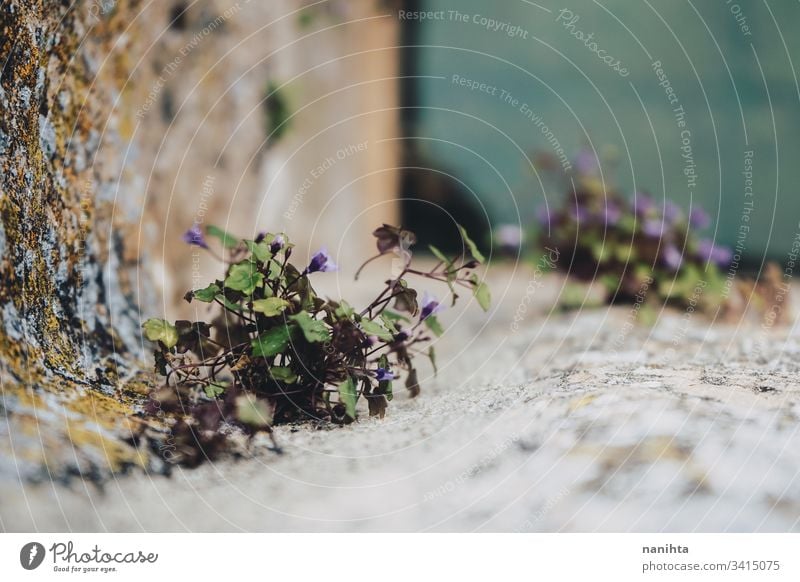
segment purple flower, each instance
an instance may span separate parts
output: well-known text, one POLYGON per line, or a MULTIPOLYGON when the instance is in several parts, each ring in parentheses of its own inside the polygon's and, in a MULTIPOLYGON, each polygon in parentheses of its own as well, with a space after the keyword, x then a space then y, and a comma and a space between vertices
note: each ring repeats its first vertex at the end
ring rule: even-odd
POLYGON ((612 202, 607 202, 607 203, 603 210, 603 218, 606 225, 612 226, 616 225, 619 221, 622 215, 622 211, 616 203, 612 202))
POLYGON ((270 251, 273 255, 283 249, 285 245, 285 241, 284 237, 280 234, 275 236, 270 244, 270 251))
POLYGON ((545 227, 549 226, 552 221, 552 214, 546 205, 542 205, 537 208, 536 213, 536 219, 540 226, 545 227))
POLYGON ((589 219, 589 214, 585 208, 579 205, 571 208, 571 218, 575 221, 579 223, 586 223, 589 219))
POLYGON ((700 206, 695 206, 692 210, 689 217, 690 227, 697 229, 705 229, 709 227, 711 223, 711 218, 707 212, 700 206))
POLYGON ((397 342, 403 342, 409 339, 409 335, 406 331, 402 330, 400 330, 394 337, 394 341, 397 342))
POLYGON ((634 207, 635 213, 639 216, 643 216, 648 214, 655 208, 652 198, 648 195, 641 192, 636 192, 634 196, 634 207))
POLYGON ((379 367, 375 372, 376 379, 380 382, 389 381, 393 380, 395 377, 393 373, 388 370, 384 368, 379 367))
POLYGON ((192 227, 183 234, 182 239, 185 243, 207 249, 209 248, 207 243, 201 230, 199 224, 195 223, 192 227))
POLYGON ((502 247, 514 249, 521 247, 525 236, 519 226, 511 224, 505 224, 498 227, 495 232, 495 238, 502 247))
POLYGON ((648 219, 643 222, 642 227, 642 232, 647 236, 653 238, 660 238, 663 236, 665 229, 665 225, 663 219, 648 219))
POLYGON ((720 267, 726 267, 730 265, 733 259, 733 250, 726 246, 720 245, 715 247, 714 252, 711 257, 714 262, 720 267))
POLYGON ((426 290, 423 294, 420 316, 420 321, 423 321, 429 317, 441 311, 443 307, 440 303, 437 298, 431 295, 426 290))
POLYGON ((597 174, 599 169, 599 161, 595 152, 588 148, 584 148, 579 151, 574 160, 574 165, 578 173, 582 175, 588 175, 597 174))
POLYGON ((671 201, 666 201, 665 203, 663 215, 666 222, 670 224, 674 224, 679 221, 683 214, 682 209, 678 205, 671 201))
POLYGON ((327 250, 324 246, 320 251, 313 255, 309 264, 305 271, 306 274, 317 272, 330 272, 335 271, 339 268, 333 261, 328 254, 327 250))
POLYGON ((709 239, 704 239, 699 242, 698 249, 698 256, 704 261, 710 261, 721 267, 726 267, 730 264, 733 257, 733 253, 731 249, 725 246, 720 245, 720 246, 715 245, 713 241, 709 239))
POLYGON ((254 240, 255 243, 261 243, 265 238, 267 233, 265 232, 260 232, 256 237, 254 240))
POLYGON ((674 271, 676 271, 682 266, 683 258, 681 251, 673 244, 667 244, 662 251, 662 258, 667 267, 674 271))

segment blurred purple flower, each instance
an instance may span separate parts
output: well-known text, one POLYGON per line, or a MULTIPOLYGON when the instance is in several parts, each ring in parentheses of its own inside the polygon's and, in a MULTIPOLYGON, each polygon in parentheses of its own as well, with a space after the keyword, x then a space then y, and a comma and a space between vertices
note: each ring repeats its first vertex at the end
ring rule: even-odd
POLYGON ((536 218, 539 225, 544 227, 549 226, 552 221, 552 214, 548 209, 547 205, 540 205, 536 210, 536 218))
POLYGON ((667 244, 662 251, 662 258, 666 266, 673 271, 677 271, 681 267, 683 260, 682 252, 673 244, 667 244))
POLYGON ((731 249, 725 246, 719 245, 715 245, 713 241, 709 239, 703 239, 699 242, 698 249, 698 256, 704 261, 709 261, 721 267, 726 267, 730 264, 733 257, 733 253, 731 249))
POLYGON ((280 251, 285 245, 285 239, 281 234, 277 234, 274 238, 270 244, 270 251, 273 255, 280 251))
POLYGON ((642 227, 642 231, 646 236, 654 238, 661 238, 664 233, 666 225, 662 219, 648 219, 643 222, 642 227))
POLYGON ((395 377, 393 373, 388 370, 384 368, 379 367, 375 372, 376 378, 379 382, 388 381, 394 380, 395 377))
POLYGON ((198 223, 195 223, 192 227, 183 234, 182 239, 184 242, 190 245, 198 246, 205 249, 209 249, 208 245, 198 223))
POLYGON ((261 232, 255 237, 254 242, 257 243, 261 243, 265 238, 267 233, 265 232, 261 232))
POLYGON ((500 246, 507 248, 516 249, 521 248, 524 238, 524 234, 519 226, 511 224, 505 224, 498 227, 495 231, 495 237, 500 246))
POLYGON ((669 200, 665 202, 663 215, 666 222, 670 224, 674 224, 680 220, 683 215, 683 211, 678 205, 673 202, 669 200))
POLYGON ((599 167, 599 161, 595 152, 588 148, 584 148, 579 151, 574 160, 574 165, 578 173, 582 175, 593 175, 598 173, 599 167))
POLYGON ((426 291, 424 291, 422 299, 420 317, 420 321, 423 321, 429 317, 441 311, 443 307, 435 296, 431 295, 426 291))
POLYGON ((313 255, 309 264, 305 271, 306 274, 317 272, 330 272, 335 271, 339 268, 330 257, 325 246, 322 249, 313 255))
POLYGON ((655 206, 651 196, 641 192, 636 192, 634 196, 634 207, 635 213, 639 216, 643 216, 651 212, 655 206))
POLYGON ((729 247, 723 245, 715 246, 714 252, 712 256, 712 260, 720 267, 728 267, 731 263, 733 259, 733 250, 729 247))
POLYGON ((607 202, 606 206, 604 207, 603 212, 604 223, 607 225, 612 226, 616 225, 619 221, 622 215, 622 211, 616 203, 612 202, 607 202))
POLYGON ((707 212, 700 206, 695 206, 692 210, 689 217, 690 227, 697 229, 705 229, 709 227, 711 223, 711 218, 707 212))
POLYGON ((581 205, 571 207, 571 218, 579 223, 583 223, 588 222, 589 218, 589 214, 587 210, 581 205))

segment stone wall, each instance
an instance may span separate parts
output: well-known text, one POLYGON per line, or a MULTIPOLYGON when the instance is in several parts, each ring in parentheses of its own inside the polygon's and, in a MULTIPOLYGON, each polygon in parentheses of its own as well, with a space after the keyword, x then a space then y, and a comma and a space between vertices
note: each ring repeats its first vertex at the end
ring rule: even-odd
POLYGON ((0 413, 9 419, 0 423, 0 476, 96 475, 150 462, 126 442, 149 384, 139 324, 146 315, 187 313, 180 299, 187 288, 219 273, 220 265, 197 260, 179 237, 194 222, 213 222, 243 235, 264 228, 287 230, 300 244, 299 253, 323 242, 354 259, 365 252, 365 234, 342 236, 343 227, 362 210, 373 206, 363 225, 394 218, 395 117, 394 26, 377 1, 332 2, 312 10, 295 1, 215 0, 181 1, 98 0, 69 3, 39 0, 10 0, 0 6, 0 313, 0 413), (306 178, 331 156, 336 162, 301 192, 306 178))

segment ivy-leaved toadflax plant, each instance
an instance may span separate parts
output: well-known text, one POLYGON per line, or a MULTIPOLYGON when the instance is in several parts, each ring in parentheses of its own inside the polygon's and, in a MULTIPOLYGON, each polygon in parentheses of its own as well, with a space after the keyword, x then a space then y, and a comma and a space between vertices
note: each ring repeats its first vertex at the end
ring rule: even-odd
POLYGON ((415 268, 410 249, 416 241, 414 233, 385 224, 374 231, 378 253, 361 266, 359 273, 372 261, 388 255, 401 257, 401 266, 369 305, 359 310, 346 301, 325 299, 315 292, 312 280, 338 268, 327 249, 318 250, 306 264, 297 266, 291 262, 293 246, 285 234, 264 233, 251 240, 237 238, 213 226, 190 229, 182 239, 189 244, 214 252, 207 235, 226 248, 231 259, 225 264, 224 278, 186 294, 184 299, 216 305, 217 316, 209 321, 175 321, 149 319, 142 325, 146 338, 155 343, 155 368, 164 385, 153 391, 145 412, 151 418, 157 417, 168 426, 171 442, 157 447, 166 461, 194 465, 225 450, 228 434, 270 433, 275 424, 308 420, 344 424, 356 421, 358 400, 365 399, 370 416, 383 417, 393 396, 394 384, 402 378, 412 397, 420 393, 415 354, 425 354, 436 367, 435 353, 430 341, 444 332, 438 317, 445 305, 427 291, 420 297, 410 279, 446 283, 455 304, 457 288, 468 288, 485 311, 490 307, 490 289, 475 271, 485 259, 462 227, 464 253, 451 259, 433 247, 437 261, 431 270, 415 268))

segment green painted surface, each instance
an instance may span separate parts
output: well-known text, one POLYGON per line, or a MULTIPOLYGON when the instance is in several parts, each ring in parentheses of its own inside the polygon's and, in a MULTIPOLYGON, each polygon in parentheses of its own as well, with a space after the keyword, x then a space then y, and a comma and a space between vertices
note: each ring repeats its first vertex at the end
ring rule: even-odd
POLYGON ((745 253, 753 260, 767 254, 781 260, 790 249, 800 221, 800 198, 794 190, 799 176, 800 93, 790 59, 800 66, 800 41, 791 26, 800 21, 800 5, 796 2, 740 2, 738 21, 736 4, 723 1, 654 3, 617 0, 575 2, 565 6, 542 1, 540 8, 528 1, 423 0, 423 9, 441 12, 420 24, 416 42, 427 47, 418 52, 415 74, 429 76, 417 82, 417 105, 421 107, 410 133, 422 139, 417 146, 437 165, 464 180, 487 210, 493 223, 515 221, 518 209, 525 222, 546 196, 555 202, 562 189, 549 182, 540 185, 528 161, 536 151, 553 152, 557 142, 570 154, 583 145, 618 150, 619 165, 603 164, 604 174, 630 192, 636 187, 687 205, 700 203, 716 216, 717 239, 733 246, 746 225, 745 253), (753 151, 753 196, 745 195, 745 151, 753 151), (652 63, 659 60, 677 101, 671 104, 652 63), (691 163, 681 155, 687 137, 696 176, 694 186, 683 170, 691 163), (454 74, 497 90, 472 90, 454 81, 454 74), (609 66, 598 57, 593 47, 621 62, 609 66), (553 134, 549 140, 531 117, 535 113, 553 134), (575 37, 576 30, 593 36, 596 48, 575 37), (679 127, 674 108, 683 106, 685 127, 679 127), (566 7, 579 17, 576 22, 558 11, 566 7), (499 22, 497 31, 483 17, 499 22))

